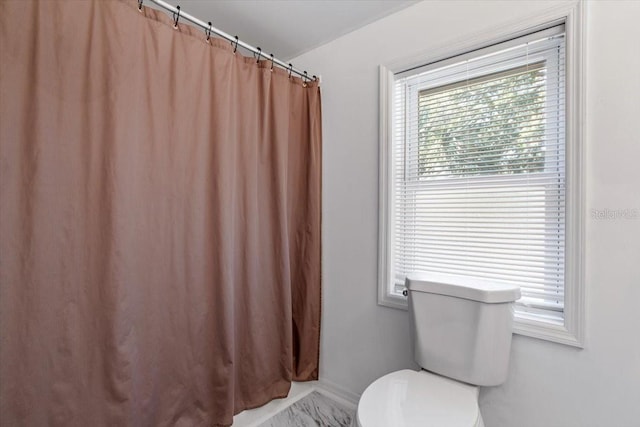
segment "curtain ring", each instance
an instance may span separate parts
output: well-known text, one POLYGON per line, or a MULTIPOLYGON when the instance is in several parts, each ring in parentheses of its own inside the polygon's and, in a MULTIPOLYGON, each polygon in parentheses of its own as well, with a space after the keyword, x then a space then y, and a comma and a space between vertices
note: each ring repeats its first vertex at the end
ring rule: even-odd
POLYGON ((233 40, 231 43, 233 47, 234 45, 234 48, 233 53, 235 54, 237 50, 238 45, 238 41, 239 41, 237 34, 235 37, 235 47, 234 44, 233 40))
POLYGON ((208 22, 209 28, 206 30, 205 31, 206 37, 206 41, 209 42, 210 40, 212 24, 211 22, 208 22))
POLYGON ((139 11, 141 11, 142 13, 143 0, 138 0, 138 7, 139 11))
POLYGON ((292 69, 293 67, 291 63, 289 63, 289 70, 288 75, 289 73, 289 78, 293 77, 292 76, 292 69))
POLYGON ((307 73, 306 69, 304 72, 303 87, 307 88, 307 80, 310 80, 307 74, 307 73))
POLYGON ((271 58, 271 64, 270 71, 273 72, 274 68, 274 54, 270 54, 271 58))
POLYGON ((313 75, 313 80, 314 82, 317 81, 317 76, 315 75, 313 75))
POLYGON ((260 60, 262 52, 261 53, 261 48, 259 47, 257 47, 258 52, 256 64, 258 64, 260 60))
POLYGON ((177 11, 177 15, 175 12, 173 13, 174 23, 174 28, 178 29, 178 22, 180 15, 180 5, 176 6, 177 11))

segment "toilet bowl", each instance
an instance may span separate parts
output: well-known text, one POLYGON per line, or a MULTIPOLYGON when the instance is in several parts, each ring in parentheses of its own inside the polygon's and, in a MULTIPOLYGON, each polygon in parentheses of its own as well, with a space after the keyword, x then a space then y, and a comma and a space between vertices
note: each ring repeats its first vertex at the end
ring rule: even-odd
POLYGON ((378 379, 368 386, 359 401, 356 417, 357 427, 484 427, 478 404, 478 387, 463 383, 425 371, 401 370, 386 375, 378 379))

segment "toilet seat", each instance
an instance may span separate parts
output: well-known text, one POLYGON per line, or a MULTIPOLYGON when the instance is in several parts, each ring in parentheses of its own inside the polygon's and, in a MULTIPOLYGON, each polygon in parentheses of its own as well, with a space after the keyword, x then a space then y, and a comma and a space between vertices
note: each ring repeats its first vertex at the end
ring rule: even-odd
POLYGON ((367 387, 358 404, 357 421, 359 427, 474 427, 483 426, 478 405, 478 387, 458 382, 454 380, 424 371, 401 370, 391 373, 380 378, 367 387))

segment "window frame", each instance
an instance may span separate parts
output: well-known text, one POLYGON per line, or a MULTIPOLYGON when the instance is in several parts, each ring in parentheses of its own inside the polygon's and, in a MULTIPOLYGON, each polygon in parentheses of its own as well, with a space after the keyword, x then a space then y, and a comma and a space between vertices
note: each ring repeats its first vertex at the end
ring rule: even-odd
POLYGON ((396 291, 392 275, 393 243, 391 234, 394 222, 394 210, 392 204, 392 161, 393 139, 391 121, 395 76, 409 70, 449 60, 458 61, 463 56, 493 45, 510 41, 559 24, 565 24, 566 103, 565 120, 566 179, 565 248, 565 301, 563 325, 548 323, 519 314, 515 318, 513 332, 518 334, 582 348, 584 344, 584 138, 584 118, 585 108, 584 85, 584 22, 581 2, 576 1, 546 11, 538 15, 506 25, 499 31, 492 31, 466 38, 456 43, 448 43, 446 47, 390 64, 380 65, 379 224, 378 267, 378 305, 407 310, 406 297, 396 291))

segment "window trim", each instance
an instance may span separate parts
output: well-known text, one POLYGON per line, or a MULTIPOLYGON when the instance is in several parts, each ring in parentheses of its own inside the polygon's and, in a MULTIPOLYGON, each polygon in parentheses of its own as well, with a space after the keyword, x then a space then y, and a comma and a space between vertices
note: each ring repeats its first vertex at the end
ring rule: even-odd
POLYGON ((584 14, 582 2, 574 1, 504 26, 497 30, 477 34, 401 61, 380 66, 379 181, 378 299, 378 305, 407 310, 406 297, 392 291, 391 262, 393 258, 392 229, 394 212, 391 202, 392 173, 390 160, 392 155, 392 134, 391 119, 394 76, 407 70, 442 61, 490 46, 524 36, 533 32, 564 23, 566 38, 566 132, 566 203, 565 294, 564 325, 558 325, 530 319, 522 315, 516 315, 513 332, 518 334, 582 348, 584 347, 585 292, 584 276, 584 185, 585 131, 584 127, 585 103, 584 64, 584 14))

